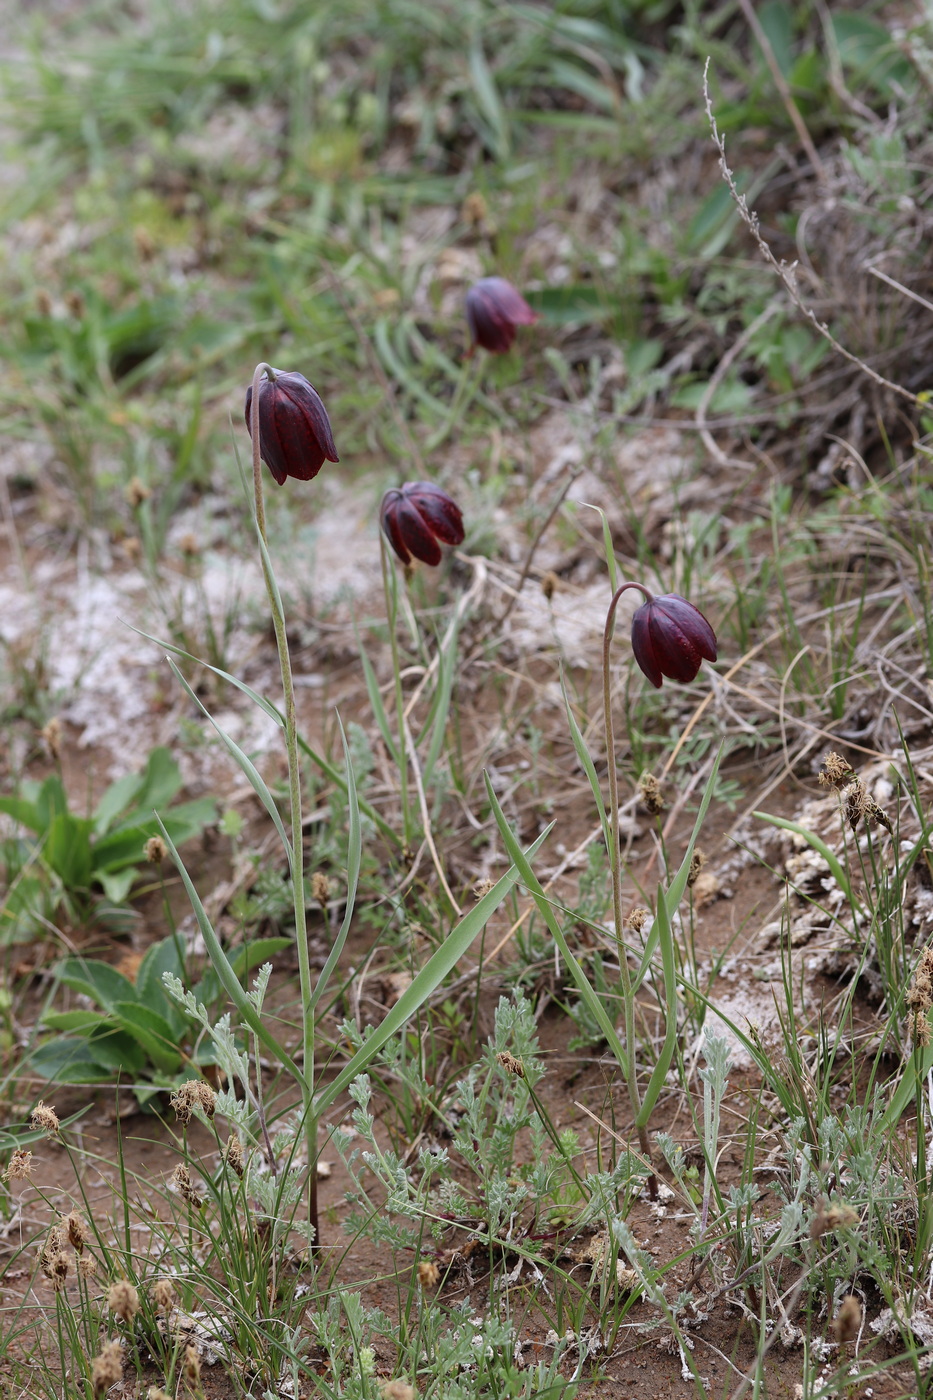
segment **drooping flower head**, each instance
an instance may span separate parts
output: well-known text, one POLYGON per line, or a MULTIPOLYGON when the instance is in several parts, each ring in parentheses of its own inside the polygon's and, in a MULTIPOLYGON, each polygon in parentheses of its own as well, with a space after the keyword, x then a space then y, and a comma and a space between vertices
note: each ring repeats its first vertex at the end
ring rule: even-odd
POLYGON ((649 597, 635 612, 632 621, 631 643, 636 662, 655 688, 661 688, 663 677, 682 682, 692 681, 698 673, 703 660, 714 661, 718 658, 716 638, 712 628, 702 613, 690 602, 675 593, 649 597))
POLYGON ((441 545, 459 545, 465 537, 461 510, 447 493, 431 482, 404 483, 401 488, 393 488, 386 492, 381 505, 380 523, 393 549, 404 564, 409 564, 413 558, 432 566, 439 564, 442 556, 441 545))
POLYGON ((472 286, 466 295, 465 310, 474 349, 477 344, 492 353, 505 353, 512 349, 518 326, 535 324, 539 317, 512 284, 503 278, 495 276, 482 279, 472 286))
MULTIPOLYGON (((289 476, 305 481, 313 479, 319 472, 325 460, 339 461, 327 412, 318 393, 302 374, 272 369, 271 376, 265 372, 260 381, 258 406, 261 454, 277 484, 282 485, 289 476)), ((251 435, 252 385, 246 392, 245 411, 246 425, 251 435)))

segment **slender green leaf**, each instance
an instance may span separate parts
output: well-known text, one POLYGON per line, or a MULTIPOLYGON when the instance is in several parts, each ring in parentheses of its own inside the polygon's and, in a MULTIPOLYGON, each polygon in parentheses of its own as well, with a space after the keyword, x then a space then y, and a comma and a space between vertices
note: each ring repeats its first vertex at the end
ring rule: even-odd
POLYGON ((517 870, 522 883, 528 888, 554 939, 584 1003, 598 1025, 624 1073, 627 1057, 615 1027, 603 1004, 567 943, 549 898, 534 873, 528 859, 522 852, 497 799, 488 774, 484 774, 487 795, 506 849, 517 870))
MULTIPOLYGON (((519 878, 519 873, 514 864, 485 896, 463 917, 417 975, 399 1000, 335 1079, 319 1091, 315 1099, 315 1111, 319 1116, 359 1074, 363 1073, 384 1044, 409 1021, 466 953, 485 925, 519 878)), ((528 856, 535 855, 552 828, 548 827, 529 848, 528 856)))
POLYGON ((167 830, 160 822, 163 837, 183 881, 210 958, 220 982, 240 1016, 262 1043, 283 1065, 293 1076, 299 1086, 305 1086, 304 1074, 286 1050, 271 1033, 237 978, 208 917, 195 887, 167 830))
MULTIPOLYGON (((216 722, 213 717, 194 692, 171 657, 167 657, 168 664, 185 690, 215 729, 228 751, 246 775, 251 785, 256 792, 272 819, 281 839, 290 863, 293 858, 292 847, 272 796, 266 784, 250 759, 216 722)), ((163 833, 167 835, 167 827, 160 816, 158 820, 163 833)))
POLYGON ((360 873, 362 852, 362 842, 360 814, 355 781, 349 749, 341 719, 337 714, 345 758, 348 824, 347 841, 347 897, 344 915, 339 932, 319 977, 310 999, 310 1009, 314 1009, 327 986, 344 948, 353 917, 360 873))

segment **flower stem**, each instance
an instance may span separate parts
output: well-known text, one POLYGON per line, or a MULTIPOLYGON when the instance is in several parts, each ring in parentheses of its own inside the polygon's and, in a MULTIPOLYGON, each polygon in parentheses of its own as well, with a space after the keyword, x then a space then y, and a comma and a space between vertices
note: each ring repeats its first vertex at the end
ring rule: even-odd
POLYGON ((408 751, 406 742, 404 702, 401 680, 401 667, 397 633, 398 607, 398 582, 389 558, 384 535, 380 530, 380 554, 392 659, 398 735, 398 760, 404 843, 406 849, 410 849, 413 837, 409 810, 408 789, 408 751))
POLYGON ((434 451, 445 442, 475 397, 479 387, 481 376, 481 364, 468 357, 463 360, 461 371, 457 381, 449 413, 445 420, 425 444, 425 450, 429 452, 434 451))
MULTIPOLYGON (((607 748, 610 812, 610 862, 614 924, 624 999, 624 1043, 627 1061, 626 1067, 628 1092, 635 1119, 639 1117, 641 1106, 637 1075, 634 996, 622 932, 623 928, 618 784, 615 755, 615 745, 611 703, 610 651, 617 606, 622 594, 630 588, 639 589, 649 602, 653 595, 643 584, 627 581, 618 587, 612 597, 606 619, 603 643, 603 685, 604 719, 607 748)), ((652 1160, 646 1126, 638 1127, 640 1149, 650 1165, 652 1160)), ((657 1196, 657 1180, 653 1172, 648 1181, 649 1192, 654 1200, 657 1196)))
POLYGON ((261 470, 261 450, 259 420, 259 389, 263 374, 274 380, 274 370, 261 362, 255 369, 252 383, 251 426, 253 481, 256 521, 264 579, 271 610, 282 679, 291 818, 291 846, 288 852, 292 882, 303 1030, 303 1112, 308 1161, 308 1217, 314 1232, 313 1249, 319 1245, 319 1229, 317 1187, 317 1118, 314 1102, 314 1081, 315 1025, 306 921, 300 769, 294 688, 283 606, 268 554, 261 470))

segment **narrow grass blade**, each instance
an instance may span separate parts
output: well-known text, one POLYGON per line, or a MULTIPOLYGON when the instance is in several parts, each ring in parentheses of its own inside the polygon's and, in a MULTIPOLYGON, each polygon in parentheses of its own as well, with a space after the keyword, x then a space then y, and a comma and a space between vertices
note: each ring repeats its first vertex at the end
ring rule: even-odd
POLYGON ((197 891, 163 822, 156 814, 163 838, 182 879, 212 964, 223 987, 240 1016, 261 1042, 293 1076, 298 1084, 307 1089, 303 1072, 281 1044, 270 1032, 237 978, 208 917, 197 891))
POLYGON ((398 745, 392 731, 382 699, 377 678, 361 642, 359 652, 370 702, 377 725, 395 766, 399 765, 398 745))
POLYGON ((615 1027, 602 1002, 567 943, 550 901, 533 871, 528 857, 522 851, 497 800, 488 774, 484 774, 488 798, 507 851, 521 879, 531 894, 554 939, 587 1008, 599 1026, 621 1068, 626 1073, 627 1057, 615 1027))
POLYGON ((342 723, 338 716, 345 757, 348 804, 347 863, 347 897, 344 916, 336 939, 319 977, 310 1001, 311 1009, 315 1008, 335 969, 346 942, 353 916, 361 866, 362 843, 360 813, 350 753, 342 723))
POLYGON ((614 552, 611 530, 605 511, 599 507, 582 501, 580 504, 597 512, 601 519, 605 553, 609 574, 610 590, 614 595, 618 587, 618 572, 614 552))
MULTIPOLYGON (((391 1036, 403 1027, 433 993, 480 934, 483 927, 521 876, 514 863, 494 886, 459 922, 417 975, 396 1004, 336 1078, 319 1092, 315 1100, 315 1112, 319 1116, 357 1076, 364 1072, 374 1057, 391 1036)), ((537 853, 550 831, 549 826, 528 849, 528 858, 537 853)), ((518 849, 522 860, 527 857, 518 849)))
POLYGON ((456 664, 459 627, 455 619, 447 640, 447 644, 441 651, 438 662, 438 673, 434 698, 426 724, 431 726, 431 739, 422 768, 422 784, 426 791, 430 789, 435 766, 442 750, 446 735, 456 664))
POLYGON ((844 867, 830 848, 819 836, 798 823, 759 811, 754 811, 754 816, 775 826, 800 836, 825 860, 833 877, 854 909, 860 913, 864 912, 862 905, 854 893, 844 867))
POLYGON ((180 683, 215 729, 228 751, 243 771, 271 817, 280 836, 290 863, 293 858, 292 847, 270 791, 250 759, 216 722, 213 717, 194 692, 170 656, 167 661, 180 683))
POLYGON ((612 850, 612 842, 611 831, 605 808, 601 787, 593 761, 572 710, 566 688, 563 673, 561 673, 560 683, 569 727, 577 756, 588 778, 601 823, 607 853, 611 856, 612 850))
MULTIPOLYGON (((665 901, 668 925, 679 906, 685 892, 695 846, 710 804, 724 750, 721 745, 706 783, 693 828, 682 863, 668 890, 665 901)), ((633 980, 633 990, 637 991, 643 983, 661 933, 661 928, 656 917, 650 931, 638 970, 633 980)), ((663 893, 659 888, 659 904, 663 893)))

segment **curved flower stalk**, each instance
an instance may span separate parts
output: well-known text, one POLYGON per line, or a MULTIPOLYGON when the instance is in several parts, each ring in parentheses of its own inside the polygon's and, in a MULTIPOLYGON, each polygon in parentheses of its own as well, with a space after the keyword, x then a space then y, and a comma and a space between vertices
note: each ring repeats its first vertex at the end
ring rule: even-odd
MULTIPOLYGON (((638 1083, 635 1029, 635 995, 623 935, 623 926, 618 784, 611 702, 610 651, 618 602, 625 591, 634 588, 644 594, 645 602, 636 610, 632 620, 632 647, 636 662, 653 685, 660 688, 663 676, 682 681, 694 680, 704 659, 714 661, 717 655, 715 634, 700 610, 675 593, 656 597, 643 584, 625 581, 613 594, 606 617, 603 644, 603 695, 608 767, 610 810, 609 816, 610 860, 614 925, 624 1000, 624 1048, 627 1085, 642 1152, 648 1162, 652 1162, 646 1122, 652 1103, 642 1104, 638 1083)), ((667 987, 668 1019, 670 1023, 675 988, 667 987)), ((651 1175, 648 1188, 653 1198, 657 1196, 657 1179, 651 1175)), ((666 908, 664 922, 669 930, 666 908)), ((665 967, 665 983, 670 981, 665 967)))
POLYGON ((288 852, 292 884, 300 990, 303 1009, 303 1073, 301 1081, 308 1162, 308 1205, 315 1246, 319 1243, 317 1191, 317 1117, 314 1100, 315 1013, 307 934, 301 798, 301 779, 294 689, 283 605, 267 548, 261 467, 264 458, 276 482, 282 486, 289 475, 301 480, 313 480, 325 460, 339 461, 329 419, 321 398, 301 373, 279 371, 262 362, 256 368, 246 398, 246 416, 252 444, 252 470, 257 531, 264 578, 272 616, 282 678, 291 821, 291 841, 288 852))
POLYGON ((397 630, 399 587, 396 572, 390 568, 387 543, 402 562, 407 577, 416 560, 432 567, 441 563, 443 547, 462 544, 465 535, 461 508, 444 490, 430 481, 409 482, 385 492, 380 510, 382 572, 393 667, 398 736, 397 757, 405 845, 411 845, 415 828, 408 790, 408 747, 397 630))

